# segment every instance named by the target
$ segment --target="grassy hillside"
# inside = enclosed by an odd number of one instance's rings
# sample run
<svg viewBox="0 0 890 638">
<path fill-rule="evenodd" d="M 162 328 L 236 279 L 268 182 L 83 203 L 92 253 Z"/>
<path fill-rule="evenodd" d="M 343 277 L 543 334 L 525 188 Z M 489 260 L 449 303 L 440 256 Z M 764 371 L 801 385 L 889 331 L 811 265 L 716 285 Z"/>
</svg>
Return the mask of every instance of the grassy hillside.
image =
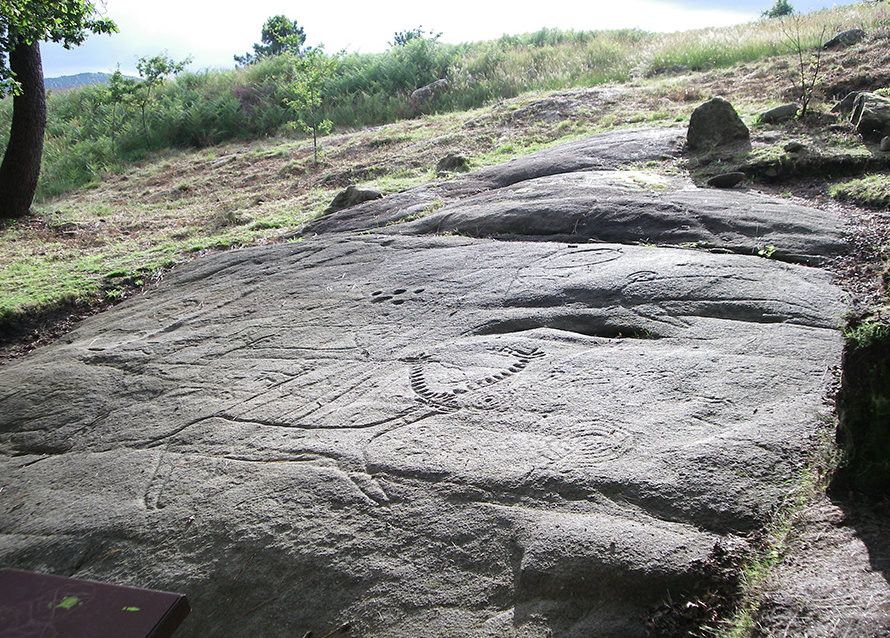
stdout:
<svg viewBox="0 0 890 638">
<path fill-rule="evenodd" d="M 462 153 L 474 167 L 502 162 L 552 144 L 619 127 L 684 125 L 695 105 L 717 93 L 729 97 L 756 135 L 752 157 L 782 155 L 782 132 L 758 125 L 756 114 L 790 97 L 795 58 L 786 54 L 704 71 L 685 71 L 676 65 L 673 74 L 635 74 L 632 81 L 582 89 L 530 92 L 465 111 L 459 99 L 477 100 L 458 83 L 437 114 L 398 120 L 399 112 L 347 110 L 345 98 L 329 107 L 343 108 L 339 130 L 325 140 L 321 165 L 313 165 L 311 142 L 278 133 L 286 118 L 274 99 L 276 60 L 235 72 L 187 75 L 164 88 L 162 106 L 152 123 L 153 147 L 140 146 L 141 124 L 133 118 L 122 128 L 119 159 L 110 157 L 110 141 L 101 125 L 103 106 L 94 89 L 53 96 L 45 179 L 74 190 L 64 195 L 44 198 L 33 217 L 6 223 L 0 234 L 0 331 L 29 318 L 77 306 L 87 308 L 114 301 L 163 276 L 167 268 L 210 250 L 288 240 L 305 222 L 320 214 L 338 190 L 353 182 L 389 193 L 438 178 L 433 171 L 437 160 L 449 152 Z M 859 7 L 811 16 L 812 30 L 822 23 L 867 20 L 874 37 L 861 45 L 826 55 L 825 93 L 846 92 L 847 87 L 874 88 L 875 81 L 890 85 L 890 31 L 886 16 L 876 7 Z M 607 42 L 606 36 L 540 32 L 537 45 L 529 37 L 464 47 L 460 62 L 466 64 L 485 49 L 513 51 L 492 68 L 508 69 L 508 61 L 542 54 L 537 69 L 545 69 L 556 86 L 581 77 L 576 57 Z M 608 34 L 613 44 L 638 39 L 637 56 L 647 42 L 649 63 L 685 52 L 687 68 L 698 64 L 696 49 L 678 43 L 719 43 L 745 50 L 742 34 L 749 33 L 747 43 L 761 42 L 765 56 L 779 42 L 775 23 L 758 23 L 733 29 L 658 36 L 635 33 Z M 408 49 L 371 56 L 355 56 L 341 61 L 341 87 L 364 76 L 360 71 L 412 52 Z M 885 176 L 828 184 L 839 198 L 853 199 L 886 187 Z M 818 127 L 795 123 L 792 133 L 815 149 L 828 143 Z M 407 89 L 392 94 L 380 89 L 352 93 L 355 104 L 406 98 Z M 851 153 L 869 154 L 857 136 L 838 131 L 829 142 Z M 225 107 L 246 86 L 252 86 L 250 108 Z M 511 71 L 501 89 L 520 91 L 520 67 Z M 359 128 L 365 118 L 397 121 L 373 127 Z M 89 188 L 73 188 L 85 178 L 91 181 Z M 660 170 L 683 170 L 675 166 L 661 166 Z M 129 161 L 150 155 L 136 165 Z"/>
<path fill-rule="evenodd" d="M 548 30 L 486 42 L 453 45 L 418 39 L 380 54 L 351 54 L 336 56 L 337 72 L 326 88 L 325 108 L 337 131 L 392 122 L 414 115 L 407 98 L 414 89 L 442 77 L 449 78 L 450 90 L 436 100 L 431 109 L 439 113 L 471 109 L 527 92 L 589 86 L 651 76 L 721 68 L 787 53 L 788 45 L 779 20 L 763 20 L 743 26 L 668 34 L 653 34 L 636 31 L 574 32 Z M 49 124 L 39 198 L 43 200 L 98 180 L 103 173 L 118 170 L 159 150 L 174 148 L 201 148 L 236 139 L 249 140 L 282 134 L 291 116 L 284 107 L 282 86 L 291 72 L 282 59 L 272 59 L 248 68 L 224 72 L 187 73 L 162 87 L 148 114 L 149 133 L 144 131 L 137 107 L 114 108 L 105 87 L 91 87 L 49 96 Z M 800 22 L 804 43 L 814 47 L 823 31 L 829 34 L 855 25 L 872 32 L 890 28 L 890 11 L 877 4 L 851 6 L 805 15 Z M 11 100 L 0 101 L 0 144 L 5 144 L 11 112 Z M 111 130 L 116 130 L 116 149 L 112 145 Z"/>
</svg>

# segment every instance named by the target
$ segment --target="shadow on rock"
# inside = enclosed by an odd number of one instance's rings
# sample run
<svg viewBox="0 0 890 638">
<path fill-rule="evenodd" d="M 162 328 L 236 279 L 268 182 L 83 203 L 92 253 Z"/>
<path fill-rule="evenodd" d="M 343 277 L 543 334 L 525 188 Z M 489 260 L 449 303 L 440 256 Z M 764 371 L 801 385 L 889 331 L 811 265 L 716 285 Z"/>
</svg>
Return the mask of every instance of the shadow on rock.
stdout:
<svg viewBox="0 0 890 638">
<path fill-rule="evenodd" d="M 880 574 L 890 585 L 890 504 L 886 501 L 879 503 L 870 502 L 861 499 L 849 498 L 842 499 L 835 497 L 833 501 L 844 513 L 843 525 L 853 529 L 857 538 L 861 540 L 868 550 L 869 565 L 870 571 Z"/>
</svg>

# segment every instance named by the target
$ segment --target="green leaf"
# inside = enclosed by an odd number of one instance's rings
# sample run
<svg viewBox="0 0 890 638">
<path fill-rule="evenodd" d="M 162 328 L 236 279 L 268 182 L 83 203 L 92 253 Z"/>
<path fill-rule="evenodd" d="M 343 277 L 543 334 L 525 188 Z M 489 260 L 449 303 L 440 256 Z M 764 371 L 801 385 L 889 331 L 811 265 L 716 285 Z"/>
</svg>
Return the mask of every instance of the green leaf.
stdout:
<svg viewBox="0 0 890 638">
<path fill-rule="evenodd" d="M 77 596 L 70 595 L 65 597 L 58 603 L 54 607 L 58 609 L 69 610 L 82 603 Z"/>
</svg>

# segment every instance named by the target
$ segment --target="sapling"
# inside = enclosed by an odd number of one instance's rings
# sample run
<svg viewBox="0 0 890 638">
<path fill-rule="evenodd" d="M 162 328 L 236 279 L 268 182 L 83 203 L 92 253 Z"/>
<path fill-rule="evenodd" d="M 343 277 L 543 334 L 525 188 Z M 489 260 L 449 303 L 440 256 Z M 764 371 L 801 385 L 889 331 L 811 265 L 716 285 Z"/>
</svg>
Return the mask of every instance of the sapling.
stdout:
<svg viewBox="0 0 890 638">
<path fill-rule="evenodd" d="M 293 78 L 286 88 L 287 95 L 285 102 L 294 118 L 290 123 L 291 127 L 311 134 L 313 141 L 313 162 L 318 165 L 318 136 L 330 134 L 333 126 L 332 121 L 325 116 L 323 95 L 325 86 L 336 70 L 336 60 L 328 56 L 320 49 L 313 49 L 300 56 L 290 55 L 293 73 Z"/>
</svg>

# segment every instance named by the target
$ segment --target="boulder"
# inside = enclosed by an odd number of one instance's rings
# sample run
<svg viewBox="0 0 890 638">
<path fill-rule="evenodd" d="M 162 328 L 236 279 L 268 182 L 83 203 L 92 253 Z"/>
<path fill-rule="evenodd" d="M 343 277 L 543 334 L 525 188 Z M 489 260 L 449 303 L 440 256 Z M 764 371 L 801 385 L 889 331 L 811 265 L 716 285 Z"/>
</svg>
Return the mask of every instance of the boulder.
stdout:
<svg viewBox="0 0 890 638">
<path fill-rule="evenodd" d="M 873 93 L 863 92 L 856 98 L 850 120 L 858 132 L 864 137 L 880 138 L 890 133 L 890 99 Z"/>
<path fill-rule="evenodd" d="M 504 187 L 483 188 L 481 180 L 474 181 L 479 193 L 463 189 L 451 193 L 420 186 L 338 214 L 322 217 L 307 226 L 305 236 L 350 232 L 401 235 L 451 234 L 479 238 L 495 238 L 503 240 L 562 241 L 575 243 L 610 242 L 625 244 L 690 245 L 749 255 L 766 245 L 776 246 L 772 259 L 810 265 L 820 264 L 844 252 L 843 229 L 835 217 L 818 210 L 749 191 L 698 188 L 687 178 L 658 176 L 642 170 L 592 170 L 561 173 L 527 179 Z M 478 171 L 460 179 L 470 181 L 484 171 Z M 442 185 L 454 185 L 460 180 L 452 180 Z"/>
<path fill-rule="evenodd" d="M 433 100 L 437 95 L 448 89 L 449 85 L 448 80 L 443 78 L 417 89 L 411 93 L 410 102 L 413 109 L 418 112 L 422 112 Z"/>
<path fill-rule="evenodd" d="M 0 369 L 0 472 L 5 484 L 0 506 L 0 561 L 7 566 L 186 592 L 193 609 L 178 637 L 319 635 L 350 621 L 364 638 L 403 636 L 610 636 L 643 637 L 645 613 L 674 591 L 701 595 L 713 583 L 706 567 L 714 547 L 736 551 L 786 495 L 788 480 L 813 444 L 830 367 L 840 363 L 842 297 L 826 273 L 750 256 L 607 244 L 580 246 L 443 237 L 366 236 L 314 238 L 300 243 L 233 251 L 186 265 L 152 294 L 92 318 L 63 341 Z"/>
<path fill-rule="evenodd" d="M 400 228 L 403 220 L 427 216 L 438 200 L 447 201 L 458 198 L 463 198 L 491 189 L 499 189 L 537 178 L 558 174 L 610 170 L 633 163 L 657 162 L 681 157 L 685 132 L 680 126 L 662 129 L 620 130 L 590 137 L 556 147 L 548 148 L 497 166 L 492 166 L 452 179 L 424 185 L 405 191 L 393 193 L 381 200 L 316 218 L 305 227 L 304 232 L 307 236 L 326 233 L 389 227 Z"/>
<path fill-rule="evenodd" d="M 880 146 L 880 150 L 886 152 L 890 152 L 890 136 L 885 136 L 882 140 Z"/>
<path fill-rule="evenodd" d="M 739 172 L 731 172 L 717 175 L 707 180 L 707 185 L 717 188 L 732 188 L 743 182 L 746 178 L 745 173 Z"/>
<path fill-rule="evenodd" d="M 793 120 L 797 115 L 799 108 L 798 104 L 794 103 L 788 103 L 769 110 L 760 115 L 760 122 L 767 124 L 775 124 Z"/>
<path fill-rule="evenodd" d="M 715 97 L 698 107 L 692 113 L 687 133 L 687 143 L 689 148 L 693 150 L 703 150 L 733 143 L 750 141 L 750 133 L 748 129 L 739 117 L 732 105 L 722 97 Z"/>
<path fill-rule="evenodd" d="M 469 164 L 466 158 L 457 154 L 450 153 L 438 161 L 436 168 L 437 173 L 441 174 L 451 172 L 467 172 L 469 169 Z"/>
<path fill-rule="evenodd" d="M 364 202 L 380 199 L 384 196 L 380 192 L 372 189 L 358 189 L 355 185 L 351 185 L 337 195 L 336 195 L 325 212 L 330 213 L 353 207 Z"/>
<path fill-rule="evenodd" d="M 450 200 L 438 211 L 409 223 L 415 234 L 395 235 L 399 225 L 314 236 L 300 242 L 228 251 L 184 264 L 153 289 L 82 323 L 62 339 L 0 368 L 0 565 L 187 593 L 193 610 L 176 637 L 329 635 L 347 622 L 361 638 L 479 636 L 506 638 L 649 636 L 646 619 L 666 599 L 699 600 L 720 583 L 719 557 L 737 557 L 787 497 L 788 481 L 813 454 L 832 408 L 824 401 L 842 357 L 845 296 L 826 271 L 779 261 L 781 255 L 822 253 L 827 237 L 843 238 L 840 217 L 759 194 L 697 189 L 679 177 L 619 169 L 630 160 L 672 153 L 679 130 L 618 131 L 448 181 L 454 197 L 443 196 L 444 181 L 343 211 L 375 224 L 378 207 L 423 207 L 427 195 Z M 566 243 L 552 236 L 562 230 L 602 241 Z M 689 249 L 699 241 L 724 245 L 720 253 Z M 455 223 L 478 238 L 440 234 Z M 494 231 L 540 233 L 502 241 Z M 756 247 L 770 247 L 771 259 L 752 259 Z"/>
<path fill-rule="evenodd" d="M 842 32 L 836 35 L 823 45 L 824 49 L 844 48 L 856 44 L 866 37 L 866 33 L 862 29 L 854 28 Z"/>
<path fill-rule="evenodd" d="M 833 113 L 844 115 L 851 113 L 854 107 L 856 99 L 861 92 L 855 91 L 849 93 L 841 100 L 835 104 L 831 111 Z"/>
</svg>

